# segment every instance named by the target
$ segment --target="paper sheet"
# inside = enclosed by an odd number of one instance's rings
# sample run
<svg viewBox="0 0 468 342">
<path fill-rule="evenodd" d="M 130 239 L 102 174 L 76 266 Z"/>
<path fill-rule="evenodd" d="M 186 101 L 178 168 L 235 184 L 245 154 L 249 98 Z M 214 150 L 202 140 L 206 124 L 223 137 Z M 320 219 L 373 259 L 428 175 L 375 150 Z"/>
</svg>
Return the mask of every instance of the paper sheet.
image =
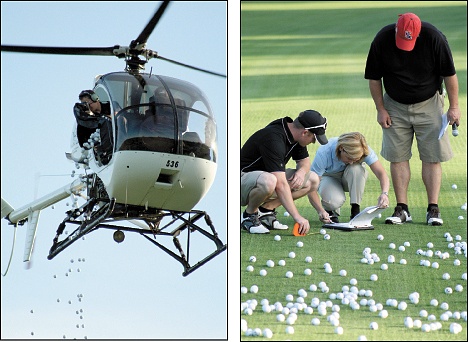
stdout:
<svg viewBox="0 0 468 342">
<path fill-rule="evenodd" d="M 438 140 L 440 140 L 443 136 L 447 129 L 449 125 L 449 122 L 447 117 L 447 113 L 444 113 L 442 116 L 442 122 L 441 131 L 440 129 Z"/>
</svg>

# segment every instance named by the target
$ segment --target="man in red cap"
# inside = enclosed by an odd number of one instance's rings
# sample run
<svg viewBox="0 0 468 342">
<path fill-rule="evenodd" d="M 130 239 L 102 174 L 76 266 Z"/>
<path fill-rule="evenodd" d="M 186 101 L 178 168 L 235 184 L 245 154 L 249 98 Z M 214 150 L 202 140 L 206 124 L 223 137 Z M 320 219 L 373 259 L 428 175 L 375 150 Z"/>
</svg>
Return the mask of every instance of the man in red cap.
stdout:
<svg viewBox="0 0 468 342">
<path fill-rule="evenodd" d="M 422 178 L 426 189 L 428 202 L 426 224 L 439 226 L 443 224 L 438 205 L 442 174 L 441 162 L 449 161 L 453 156 L 447 133 L 439 139 L 439 133 L 442 127 L 442 115 L 444 111 L 444 97 L 448 94 L 449 107 L 446 113 L 449 123 L 459 125 L 461 115 L 458 103 L 458 81 L 450 48 L 446 38 L 437 28 L 426 22 L 421 22 L 418 16 L 412 13 L 400 14 L 396 24 L 387 25 L 378 32 L 370 46 L 365 71 L 365 79 L 369 79 L 369 88 L 377 110 L 377 121 L 382 126 L 383 136 L 381 155 L 390 162 L 390 170 L 397 204 L 393 215 L 385 220 L 389 224 L 399 224 L 412 221 L 408 205 L 407 195 L 410 178 L 410 164 L 412 143 L 415 135 L 422 166 Z M 382 79 L 386 91 L 383 95 Z M 441 84 L 445 84 L 446 93 Z"/>
</svg>

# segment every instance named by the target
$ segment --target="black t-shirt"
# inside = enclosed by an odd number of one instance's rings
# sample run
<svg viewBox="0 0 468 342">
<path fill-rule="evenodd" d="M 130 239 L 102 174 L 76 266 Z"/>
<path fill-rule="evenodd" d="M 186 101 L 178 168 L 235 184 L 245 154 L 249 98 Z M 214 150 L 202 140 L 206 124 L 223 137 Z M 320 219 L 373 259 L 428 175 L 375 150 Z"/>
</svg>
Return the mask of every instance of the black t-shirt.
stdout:
<svg viewBox="0 0 468 342">
<path fill-rule="evenodd" d="M 293 121 L 289 116 L 272 122 L 264 128 L 254 133 L 245 143 L 241 149 L 240 160 L 241 172 L 261 171 L 272 172 L 284 172 L 286 165 L 291 158 L 296 161 L 307 158 L 309 155 L 306 147 L 301 146 L 295 142 L 287 124 Z"/>
<path fill-rule="evenodd" d="M 386 93 L 395 101 L 405 104 L 419 103 L 432 97 L 441 86 L 444 77 L 452 76 L 456 73 L 450 48 L 445 35 L 432 25 L 426 22 L 422 22 L 421 32 L 412 51 L 404 51 L 397 48 L 395 41 L 395 24 L 387 25 L 377 33 L 370 47 L 365 70 L 365 79 L 378 80 L 382 78 Z"/>
</svg>

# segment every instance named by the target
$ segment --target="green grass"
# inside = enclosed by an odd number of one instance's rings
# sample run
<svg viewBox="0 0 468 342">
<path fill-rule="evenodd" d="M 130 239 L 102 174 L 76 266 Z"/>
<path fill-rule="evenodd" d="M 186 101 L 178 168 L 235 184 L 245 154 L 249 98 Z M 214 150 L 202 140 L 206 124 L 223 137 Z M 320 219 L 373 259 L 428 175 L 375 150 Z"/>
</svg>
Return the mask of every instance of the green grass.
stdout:
<svg viewBox="0 0 468 342">
<path fill-rule="evenodd" d="M 379 154 L 382 132 L 376 121 L 375 107 L 369 93 L 367 80 L 363 77 L 366 58 L 371 41 L 381 27 L 394 21 L 399 13 L 411 11 L 437 27 L 447 36 L 454 58 L 459 80 L 459 99 L 462 115 L 459 137 L 450 137 L 454 158 L 442 164 L 443 176 L 439 204 L 444 222 L 443 227 L 428 227 L 425 223 L 427 199 L 421 176 L 421 163 L 415 145 L 410 163 L 412 175 L 409 192 L 409 206 L 414 223 L 398 226 L 384 225 L 384 218 L 372 220 L 376 230 L 356 232 L 328 231 L 332 238 L 328 242 L 319 234 L 299 238 L 292 236 L 290 231 L 280 231 L 267 235 L 252 235 L 241 231 L 241 286 L 249 288 L 256 284 L 260 290 L 255 294 L 250 292 L 241 295 L 241 302 L 256 299 L 259 303 L 251 316 L 241 313 L 240 318 L 246 320 L 249 328 L 271 328 L 274 340 L 357 340 L 358 336 L 365 335 L 368 340 L 466 340 L 467 323 L 463 320 L 440 321 L 440 315 L 445 311 L 429 304 L 431 299 L 448 302 L 450 312 L 467 311 L 466 282 L 460 278 L 467 268 L 465 255 L 456 255 L 444 237 L 445 231 L 466 241 L 466 212 L 460 208 L 467 201 L 466 126 L 466 8 L 466 2 L 321 2 L 241 3 L 241 145 L 254 132 L 275 119 L 287 115 L 293 117 L 305 109 L 316 109 L 329 119 L 327 136 L 332 137 L 351 131 L 359 131 L 365 135 L 370 146 Z M 285 307 L 287 294 L 293 294 L 295 303 L 299 289 L 305 289 L 308 295 L 305 301 L 309 306 L 314 296 L 325 302 L 330 293 L 338 293 L 353 278 L 358 279 L 358 289 L 372 289 L 375 302 L 382 303 L 390 316 L 384 320 L 364 306 L 355 311 L 346 305 L 340 305 L 340 325 L 344 330 L 344 335 L 337 335 L 325 316 L 320 316 L 315 308 L 312 316 L 299 311 L 293 336 L 285 333 L 286 323 L 276 321 L 276 313 L 263 313 L 260 302 L 266 298 L 270 304 L 281 302 Z M 442 330 L 424 333 L 418 328 L 407 329 L 403 323 L 406 316 L 428 323 L 427 318 L 419 318 L 420 309 L 425 309 L 442 323 Z M 375 204 L 380 190 L 377 178 L 370 172 L 361 208 Z M 299 210 L 311 223 L 311 231 L 318 232 L 321 227 L 316 212 L 304 197 L 295 203 Z M 428 241 L 434 244 L 433 251 L 450 252 L 450 259 L 416 255 L 416 249 L 427 250 Z M 364 247 L 370 247 L 382 260 L 372 265 L 360 263 Z M 311 292 L 309 286 L 325 281 L 330 289 L 329 293 Z M 390 298 L 409 303 L 406 311 L 385 305 Z M 386 272 L 379 269 L 391 253 L 397 258 Z M 449 325 L 454 322 L 460 323 L 464 330 L 458 335 L 449 333 Z M 463 285 L 464 291 L 446 295 L 443 290 L 448 286 L 454 288 L 458 284 Z M 281 206 L 277 211 L 281 222 L 293 226 L 292 218 L 283 216 L 284 210 Z M 440 263 L 439 269 L 419 265 L 421 258 Z M 349 199 L 342 209 L 342 221 L 349 219 L 350 210 Z M 420 303 L 412 304 L 408 297 L 411 292 L 420 293 Z M 392 215 L 395 198 L 391 188 L 390 207 L 384 216 Z M 324 273 L 323 266 L 327 261 L 334 268 L 331 274 Z M 412 245 L 403 252 L 397 250 L 406 240 Z M 379 323 L 379 329 L 375 331 L 368 329 L 371 321 Z M 247 337 L 240 331 L 242 340 L 262 340 L 262 337 Z M 313 317 L 320 317 L 321 325 L 313 326 L 310 322 Z M 307 148 L 312 159 L 318 146 L 312 145 Z M 373 272 L 380 277 L 374 283 L 368 279 Z M 276 266 L 270 269 L 265 262 L 271 258 Z M 286 270 L 295 274 L 291 280 L 285 277 Z M 444 272 L 451 274 L 451 280 L 441 279 Z M 310 255 L 314 261 L 308 265 L 303 259 Z M 286 267 L 277 266 L 279 259 L 286 260 Z M 268 270 L 267 277 L 259 276 L 260 269 Z M 347 269 L 347 277 L 339 276 L 340 269 Z M 302 272 L 309 267 L 313 273 L 308 277 Z M 380 158 L 389 175 L 389 163 Z M 290 251 L 296 252 L 296 259 L 287 258 Z M 258 259 L 254 264 L 248 261 L 252 254 Z M 246 272 L 247 265 L 255 266 L 253 272 Z M 388 247 L 390 242 L 396 243 L 396 251 Z M 401 258 L 407 259 L 407 266 L 398 263 Z M 281 235 L 282 241 L 273 241 L 276 234 Z M 376 240 L 379 233 L 386 238 L 382 241 Z M 461 266 L 454 266 L 453 261 L 458 258 Z M 300 239 L 305 247 L 295 247 Z M 452 183 L 458 185 L 457 191 L 451 188 Z M 461 214 L 465 220 L 457 220 Z"/>
</svg>

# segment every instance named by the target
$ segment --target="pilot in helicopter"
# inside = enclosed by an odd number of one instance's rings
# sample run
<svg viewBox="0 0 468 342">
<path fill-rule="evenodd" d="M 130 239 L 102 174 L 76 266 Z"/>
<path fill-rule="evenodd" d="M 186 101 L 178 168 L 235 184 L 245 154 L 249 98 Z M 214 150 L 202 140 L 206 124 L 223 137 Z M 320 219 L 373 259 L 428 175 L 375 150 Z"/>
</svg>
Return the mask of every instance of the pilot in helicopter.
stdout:
<svg viewBox="0 0 468 342">
<path fill-rule="evenodd" d="M 80 102 L 75 104 L 74 109 L 74 114 L 77 121 L 77 135 L 80 146 L 87 142 L 93 132 L 94 133 L 98 128 L 100 131 L 100 143 L 94 145 L 97 145 L 96 150 L 98 157 L 101 160 L 102 164 L 107 164 L 111 158 L 112 152 L 112 124 L 110 114 L 110 102 L 100 102 L 99 98 L 93 90 L 83 90 L 79 95 Z"/>
</svg>

